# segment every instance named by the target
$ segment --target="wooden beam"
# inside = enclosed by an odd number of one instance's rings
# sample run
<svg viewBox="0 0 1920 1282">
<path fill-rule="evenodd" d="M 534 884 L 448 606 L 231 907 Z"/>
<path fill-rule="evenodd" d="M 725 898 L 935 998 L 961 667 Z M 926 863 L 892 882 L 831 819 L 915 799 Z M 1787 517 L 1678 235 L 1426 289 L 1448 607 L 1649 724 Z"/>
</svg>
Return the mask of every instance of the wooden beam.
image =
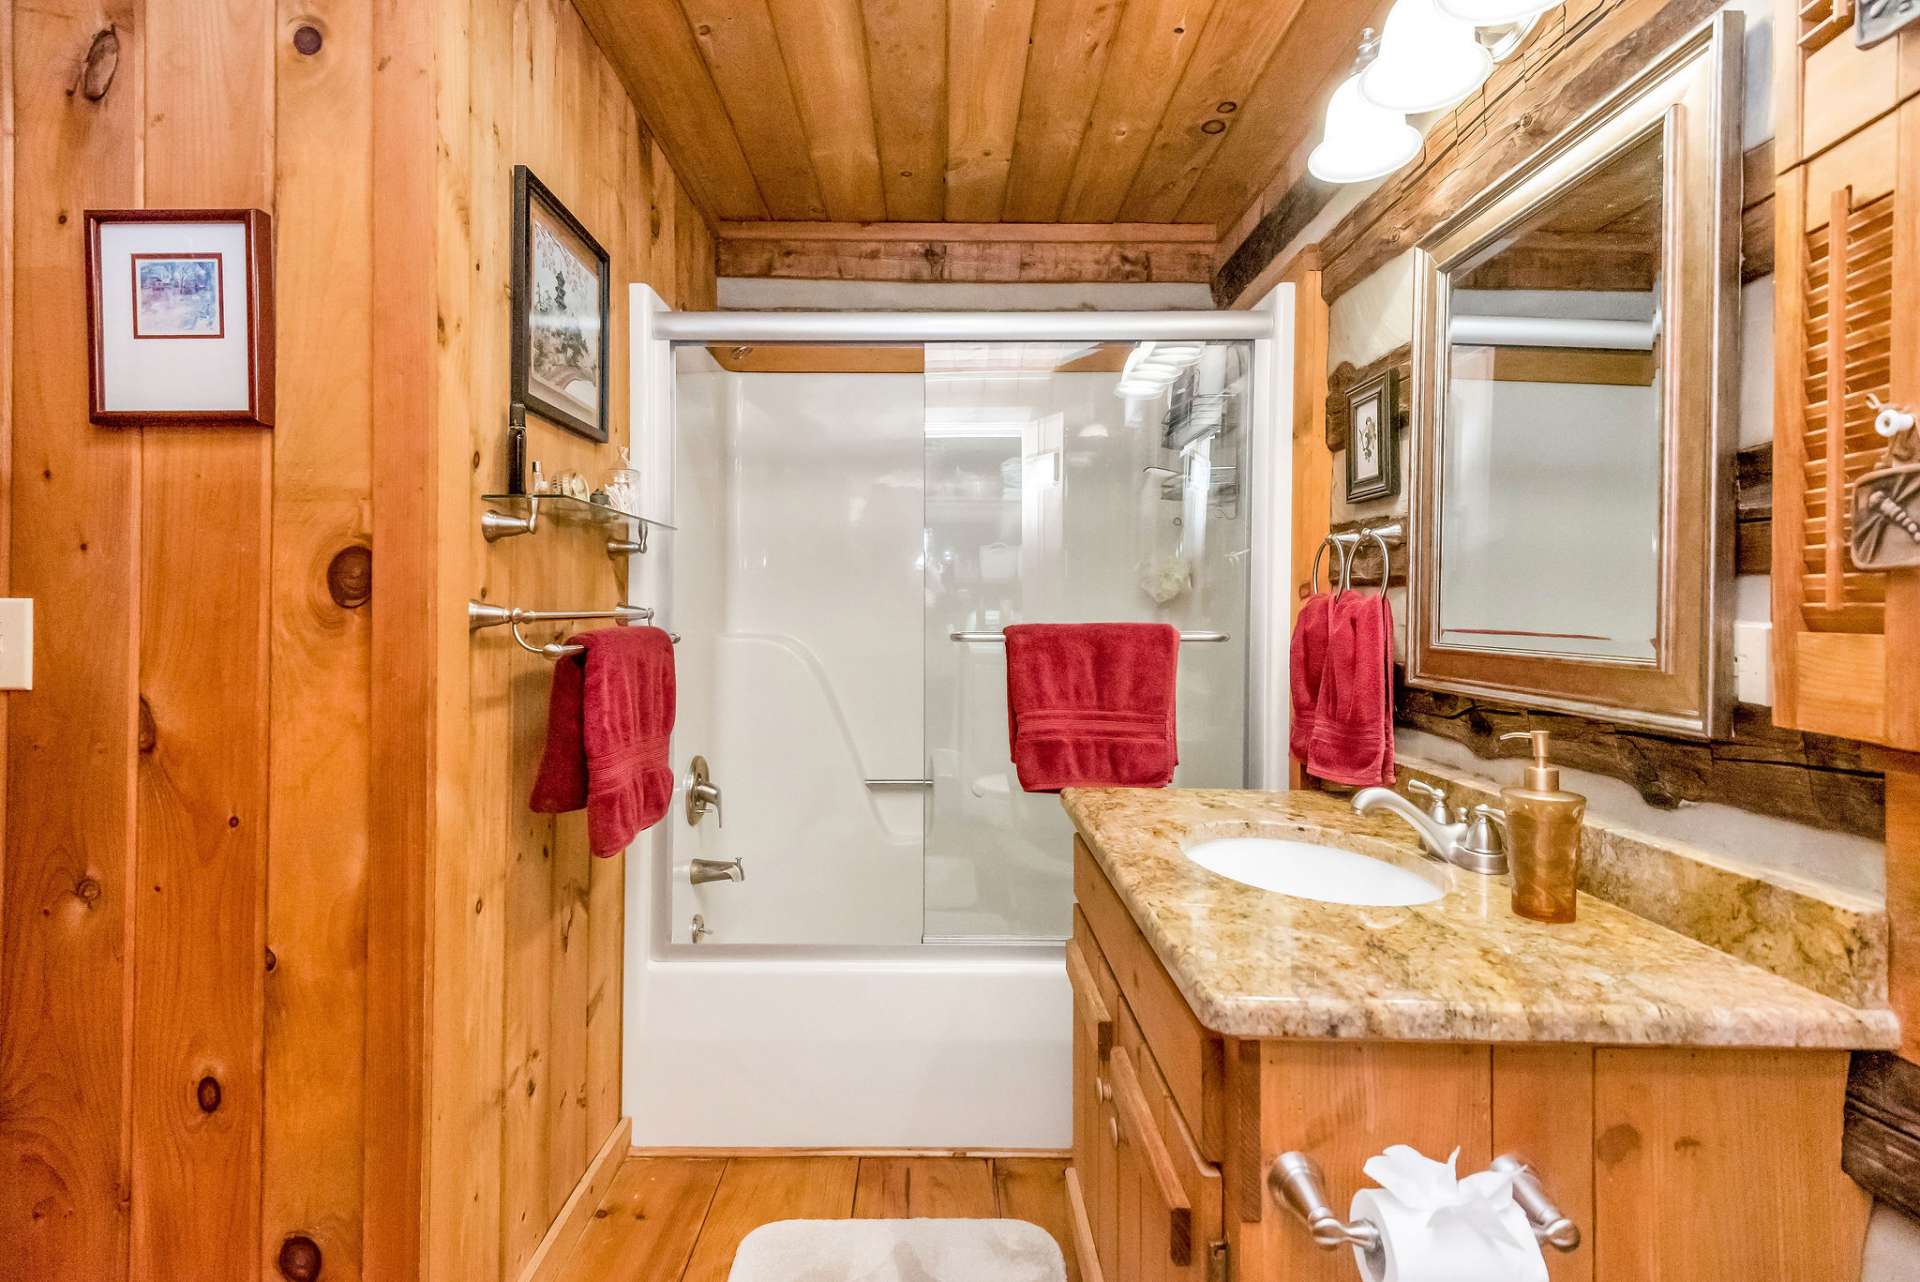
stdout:
<svg viewBox="0 0 1920 1282">
<path fill-rule="evenodd" d="M 930 282 L 1206 282 L 1213 276 L 1213 228 L 1204 224 L 787 223 L 783 222 L 720 223 L 717 238 L 717 269 L 720 276 Z"/>
<path fill-rule="evenodd" d="M 1842 1157 L 1843 1170 L 1866 1191 L 1912 1215 L 1920 1215 L 1920 1066 L 1894 1053 L 1855 1053 L 1849 1075 Z"/>
<path fill-rule="evenodd" d="M 1242 299 L 1252 302 L 1265 294 L 1280 277 L 1268 275 L 1286 249 L 1331 200 L 1339 188 L 1303 173 L 1277 204 L 1265 214 L 1220 266 L 1211 283 L 1216 305 L 1222 309 L 1239 305 Z"/>
<path fill-rule="evenodd" d="M 714 226 L 718 240 L 757 240 L 871 243 L 936 241 L 982 243 L 1099 244 L 1138 242 L 1161 244 L 1201 244 L 1212 248 L 1216 239 L 1214 227 L 1206 223 L 1091 223 L 721 221 Z"/>
</svg>

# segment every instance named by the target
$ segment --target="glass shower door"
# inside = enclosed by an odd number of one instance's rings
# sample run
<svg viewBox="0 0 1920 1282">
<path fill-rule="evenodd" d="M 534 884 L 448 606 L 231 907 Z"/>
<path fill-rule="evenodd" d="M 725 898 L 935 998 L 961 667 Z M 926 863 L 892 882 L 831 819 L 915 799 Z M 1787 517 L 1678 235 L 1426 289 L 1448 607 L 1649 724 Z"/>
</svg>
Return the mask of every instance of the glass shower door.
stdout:
<svg viewBox="0 0 1920 1282">
<path fill-rule="evenodd" d="M 1015 622 L 1154 621 L 1229 634 L 1228 642 L 1181 647 L 1178 786 L 1245 785 L 1249 522 L 1242 481 L 1248 425 L 1249 344 L 1028 343 L 930 344 L 925 348 L 925 733 L 932 784 L 925 856 L 925 940 L 944 944 L 1064 940 L 1072 931 L 1071 828 L 1056 796 L 1022 793 L 1009 758 L 1004 645 L 952 639 L 953 632 L 996 632 Z"/>
</svg>

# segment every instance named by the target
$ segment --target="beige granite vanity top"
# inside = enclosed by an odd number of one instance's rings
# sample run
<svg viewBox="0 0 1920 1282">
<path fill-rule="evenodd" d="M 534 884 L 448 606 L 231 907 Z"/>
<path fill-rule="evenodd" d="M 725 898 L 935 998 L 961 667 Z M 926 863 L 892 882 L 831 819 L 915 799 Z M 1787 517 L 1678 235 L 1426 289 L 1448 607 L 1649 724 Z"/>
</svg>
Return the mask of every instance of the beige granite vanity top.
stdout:
<svg viewBox="0 0 1920 1282">
<path fill-rule="evenodd" d="M 1584 893 L 1576 923 L 1549 926 L 1517 917 L 1510 911 L 1508 879 L 1477 876 L 1424 858 L 1407 824 L 1389 815 L 1358 816 L 1344 799 L 1317 792 L 1271 793 L 1229 790 L 1071 789 L 1062 794 L 1065 809 L 1163 964 L 1205 1027 L 1229 1036 L 1772 1047 L 1887 1048 L 1897 1044 L 1897 1022 L 1887 1010 L 1853 1008 Z M 1181 847 L 1210 837 L 1257 834 L 1318 842 L 1399 863 L 1453 887 L 1431 904 L 1391 909 L 1331 904 L 1260 890 L 1211 873 L 1183 857 Z"/>
</svg>

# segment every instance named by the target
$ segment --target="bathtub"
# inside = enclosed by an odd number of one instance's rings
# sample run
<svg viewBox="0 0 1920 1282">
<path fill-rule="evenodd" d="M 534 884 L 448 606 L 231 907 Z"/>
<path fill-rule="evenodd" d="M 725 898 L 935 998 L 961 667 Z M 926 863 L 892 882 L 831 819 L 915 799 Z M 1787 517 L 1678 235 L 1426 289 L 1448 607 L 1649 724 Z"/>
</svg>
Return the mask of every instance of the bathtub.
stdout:
<svg viewBox="0 0 1920 1282">
<path fill-rule="evenodd" d="M 1072 1002 L 1059 945 L 970 949 L 919 948 L 911 958 L 750 956 L 702 959 L 650 955 L 642 967 L 629 967 L 626 1011 L 624 1101 L 636 1147 L 1067 1148 L 1071 1140 L 1070 1097 Z M 629 938 L 638 919 L 629 903 Z"/>
</svg>

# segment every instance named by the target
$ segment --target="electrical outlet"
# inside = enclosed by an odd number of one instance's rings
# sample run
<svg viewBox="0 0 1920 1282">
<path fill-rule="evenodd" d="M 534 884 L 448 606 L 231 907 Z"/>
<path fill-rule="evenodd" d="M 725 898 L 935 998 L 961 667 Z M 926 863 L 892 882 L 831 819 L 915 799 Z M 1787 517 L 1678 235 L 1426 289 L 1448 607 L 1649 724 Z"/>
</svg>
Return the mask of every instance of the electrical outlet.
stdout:
<svg viewBox="0 0 1920 1282">
<path fill-rule="evenodd" d="M 0 598 L 0 690 L 28 690 L 32 688 L 33 664 L 33 600 L 29 598 Z"/>
<path fill-rule="evenodd" d="M 1771 666 L 1771 626 L 1767 622 L 1744 621 L 1733 624 L 1733 660 L 1735 695 L 1739 702 L 1768 706 L 1772 705 Z"/>
</svg>

